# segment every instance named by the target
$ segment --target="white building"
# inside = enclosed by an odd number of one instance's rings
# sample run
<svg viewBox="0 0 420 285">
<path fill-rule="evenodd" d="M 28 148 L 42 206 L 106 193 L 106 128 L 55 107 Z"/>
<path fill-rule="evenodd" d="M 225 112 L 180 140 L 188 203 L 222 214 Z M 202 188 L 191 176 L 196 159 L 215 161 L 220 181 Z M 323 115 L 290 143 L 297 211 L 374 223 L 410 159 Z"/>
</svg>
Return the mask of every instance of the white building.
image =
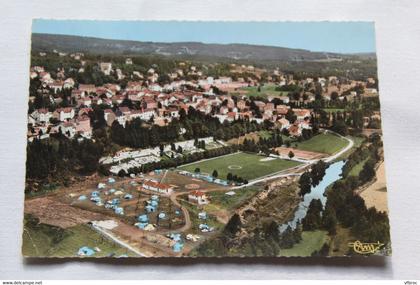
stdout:
<svg viewBox="0 0 420 285">
<path fill-rule="evenodd" d="M 38 122 L 49 122 L 50 118 L 52 117 L 52 113 L 48 111 L 49 110 L 44 108 L 42 109 L 38 109 L 36 110 L 31 114 L 34 119 Z"/>
<path fill-rule="evenodd" d="M 106 75 L 110 75 L 110 74 L 112 70 L 112 63 L 107 62 L 104 62 L 100 63 L 100 68 L 102 72 Z"/>
<path fill-rule="evenodd" d="M 196 203 L 199 205 L 204 205 L 209 204 L 209 202 L 208 198 L 204 192 L 198 191 L 194 191 L 188 195 L 188 200 L 191 202 Z"/>
<path fill-rule="evenodd" d="M 174 187 L 170 185 L 161 183 L 151 180 L 145 180 L 142 185 L 142 186 L 144 189 L 153 191 L 165 194 L 169 194 L 168 195 L 172 193 L 174 189 Z"/>
<path fill-rule="evenodd" d="M 74 109 L 70 107 L 65 107 L 67 108 L 60 108 L 56 110 L 56 112 L 58 115 L 58 119 L 63 122 L 63 121 L 73 119 L 75 115 L 75 113 Z"/>
</svg>

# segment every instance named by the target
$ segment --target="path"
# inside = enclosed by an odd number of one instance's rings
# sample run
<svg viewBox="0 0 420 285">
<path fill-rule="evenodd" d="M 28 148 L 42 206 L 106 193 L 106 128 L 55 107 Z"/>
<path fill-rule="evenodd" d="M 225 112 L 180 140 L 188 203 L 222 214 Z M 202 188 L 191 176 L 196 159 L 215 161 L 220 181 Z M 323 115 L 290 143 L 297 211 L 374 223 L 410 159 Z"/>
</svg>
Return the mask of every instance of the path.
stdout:
<svg viewBox="0 0 420 285">
<path fill-rule="evenodd" d="M 174 193 L 169 196 L 171 197 L 169 197 L 172 203 L 179 208 L 180 208 L 183 213 L 185 221 L 185 225 L 180 228 L 175 231 L 183 232 L 186 231 L 190 229 L 192 225 L 191 219 L 188 210 L 178 202 L 177 197 L 178 196 L 182 194 L 185 194 L 185 192 L 177 192 L 179 193 Z"/>
</svg>

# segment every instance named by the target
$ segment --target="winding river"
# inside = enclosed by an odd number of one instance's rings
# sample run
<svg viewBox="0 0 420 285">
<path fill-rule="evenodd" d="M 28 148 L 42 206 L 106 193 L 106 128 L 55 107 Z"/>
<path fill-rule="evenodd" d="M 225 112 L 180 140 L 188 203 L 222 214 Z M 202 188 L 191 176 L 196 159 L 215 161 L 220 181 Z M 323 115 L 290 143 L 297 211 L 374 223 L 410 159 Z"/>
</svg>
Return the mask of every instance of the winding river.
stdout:
<svg viewBox="0 0 420 285">
<path fill-rule="evenodd" d="M 289 225 L 292 229 L 296 229 L 296 224 L 302 220 L 307 214 L 308 207 L 312 200 L 316 199 L 320 200 L 323 206 L 325 206 L 327 198 L 324 194 L 327 187 L 333 183 L 341 178 L 342 168 L 345 163 L 344 161 L 339 161 L 330 165 L 326 170 L 325 176 L 323 178 L 317 186 L 311 188 L 311 192 L 306 194 L 303 199 L 299 204 L 292 220 L 284 224 L 279 227 L 280 232 L 283 232 Z"/>
</svg>

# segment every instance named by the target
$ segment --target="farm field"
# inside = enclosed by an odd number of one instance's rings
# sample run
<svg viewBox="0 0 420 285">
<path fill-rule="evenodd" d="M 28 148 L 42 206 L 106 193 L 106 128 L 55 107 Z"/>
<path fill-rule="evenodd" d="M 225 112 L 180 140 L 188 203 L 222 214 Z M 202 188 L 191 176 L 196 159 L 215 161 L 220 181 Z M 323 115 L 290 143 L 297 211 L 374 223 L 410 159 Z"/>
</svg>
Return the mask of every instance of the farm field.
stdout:
<svg viewBox="0 0 420 285">
<path fill-rule="evenodd" d="M 292 143 L 292 147 L 303 150 L 309 151 L 329 154 L 333 154 L 344 148 L 348 143 L 346 140 L 334 134 L 327 133 L 325 134 L 320 134 L 315 136 L 308 140 L 301 142 L 296 142 Z"/>
<path fill-rule="evenodd" d="M 300 163 L 294 161 L 278 159 L 266 160 L 267 157 L 241 152 L 230 155 L 219 157 L 212 159 L 198 162 L 180 167 L 178 169 L 194 172 L 197 167 L 201 173 L 207 173 L 211 175 L 215 169 L 218 173 L 218 178 L 226 179 L 228 172 L 248 180 L 250 180 L 287 169 L 299 165 Z"/>
<path fill-rule="evenodd" d="M 285 256 L 289 257 L 294 256 L 301 256 L 299 257 L 307 256 L 311 256 L 312 253 L 321 249 L 323 245 L 327 242 L 328 238 L 327 232 L 318 230 L 316 231 L 306 231 L 302 232 L 302 240 L 289 249 L 282 249 L 279 256 Z"/>
</svg>

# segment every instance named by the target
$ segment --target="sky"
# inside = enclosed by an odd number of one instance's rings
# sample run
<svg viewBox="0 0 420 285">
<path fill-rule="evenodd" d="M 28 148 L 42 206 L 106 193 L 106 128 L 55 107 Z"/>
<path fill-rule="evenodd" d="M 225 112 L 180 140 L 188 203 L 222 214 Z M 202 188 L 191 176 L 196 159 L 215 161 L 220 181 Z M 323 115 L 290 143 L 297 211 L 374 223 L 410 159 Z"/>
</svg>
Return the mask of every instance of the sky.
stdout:
<svg viewBox="0 0 420 285">
<path fill-rule="evenodd" d="M 199 22 L 177 21 L 116 21 L 70 20 L 53 20 L 35 19 L 32 25 L 32 32 L 37 33 L 61 34 L 93 37 L 111 39 L 162 42 L 184 42 L 188 41 L 225 44 L 234 43 L 252 44 L 305 49 L 313 51 L 318 51 L 344 53 L 356 53 L 375 52 L 375 34 L 373 22 L 240 22 Z"/>
</svg>

